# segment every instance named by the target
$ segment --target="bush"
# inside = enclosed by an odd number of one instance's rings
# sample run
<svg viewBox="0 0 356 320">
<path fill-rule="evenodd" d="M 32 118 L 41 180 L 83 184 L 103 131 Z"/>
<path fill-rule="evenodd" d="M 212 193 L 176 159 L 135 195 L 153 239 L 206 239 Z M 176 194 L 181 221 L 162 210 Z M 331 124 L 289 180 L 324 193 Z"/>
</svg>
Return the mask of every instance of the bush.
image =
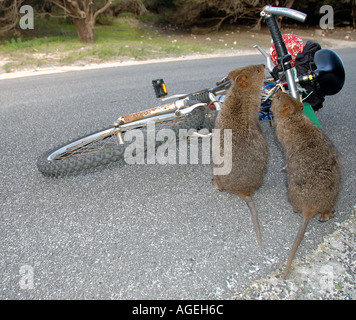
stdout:
<svg viewBox="0 0 356 320">
<path fill-rule="evenodd" d="M 158 14 L 163 20 L 172 24 L 188 27 L 196 25 L 205 25 L 210 26 L 215 24 L 219 27 L 224 20 L 228 20 L 241 23 L 246 22 L 252 25 L 256 24 L 259 19 L 259 13 L 266 4 L 283 7 L 290 7 L 304 12 L 308 14 L 308 18 L 307 23 L 315 25 L 319 23 L 321 16 L 319 12 L 320 7 L 327 4 L 333 7 L 335 15 L 335 24 L 353 24 L 355 29 L 356 4 L 356 0 L 299 0 L 301 1 L 285 0 L 276 1 L 270 0 L 266 1 L 262 0 L 192 0 L 142 0 L 148 10 Z"/>
</svg>

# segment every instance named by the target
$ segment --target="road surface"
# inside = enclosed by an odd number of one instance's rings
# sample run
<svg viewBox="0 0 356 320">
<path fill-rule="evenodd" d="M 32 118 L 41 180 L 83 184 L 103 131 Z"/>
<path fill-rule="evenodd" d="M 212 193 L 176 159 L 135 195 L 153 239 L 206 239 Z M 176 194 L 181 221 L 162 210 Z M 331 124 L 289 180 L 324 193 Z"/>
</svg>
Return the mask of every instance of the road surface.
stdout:
<svg viewBox="0 0 356 320">
<path fill-rule="evenodd" d="M 171 94 L 189 92 L 212 86 L 232 69 L 252 64 L 264 63 L 260 55 L 162 63 L 53 74 L 0 81 L 1 162 L 0 203 L 0 278 L 1 284 L 0 299 L 230 299 L 242 292 L 254 281 L 266 276 L 281 266 L 286 260 L 301 220 L 300 215 L 293 214 L 287 195 L 282 149 L 267 122 L 262 123 L 269 145 L 269 164 L 264 183 L 254 196 L 261 224 L 263 243 L 261 247 L 257 244 L 248 209 L 244 202 L 234 195 L 219 192 L 211 185 L 211 168 L 210 164 L 162 165 L 130 165 L 123 163 L 89 173 L 60 179 L 46 178 L 37 171 L 36 158 L 45 151 L 69 140 L 110 125 L 118 116 L 156 106 L 151 80 L 163 77 Z M 355 204 L 355 185 L 356 115 L 355 96 L 356 80 L 355 49 L 338 50 L 345 64 L 347 77 L 344 89 L 337 95 L 328 98 L 318 117 L 324 131 L 338 148 L 344 159 L 344 184 L 336 210 L 336 217 L 326 223 L 319 223 L 316 217 L 310 223 L 296 258 L 302 257 L 323 242 L 323 237 L 335 231 L 342 222 L 349 218 Z"/>
</svg>

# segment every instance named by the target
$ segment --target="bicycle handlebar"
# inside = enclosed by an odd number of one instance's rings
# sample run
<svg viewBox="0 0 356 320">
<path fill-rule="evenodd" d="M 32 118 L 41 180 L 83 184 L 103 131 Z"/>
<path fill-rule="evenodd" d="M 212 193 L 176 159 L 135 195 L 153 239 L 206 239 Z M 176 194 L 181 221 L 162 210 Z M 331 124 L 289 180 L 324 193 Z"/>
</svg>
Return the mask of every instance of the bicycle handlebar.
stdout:
<svg viewBox="0 0 356 320">
<path fill-rule="evenodd" d="M 291 59 L 291 55 L 289 55 L 286 45 L 283 39 L 281 31 L 278 24 L 276 16 L 282 16 L 291 18 L 301 22 L 305 21 L 307 15 L 301 12 L 288 8 L 265 6 L 261 12 L 260 15 L 265 18 L 266 23 L 268 27 L 276 49 L 279 64 L 284 68 L 285 63 L 288 67 L 289 60 Z M 291 64 L 286 71 L 286 76 L 289 88 L 292 96 L 297 99 L 299 98 L 299 95 L 291 68 Z"/>
<path fill-rule="evenodd" d="M 292 9 L 288 8 L 265 6 L 261 12 L 261 16 L 269 15 L 282 16 L 290 18 L 296 20 L 300 22 L 304 22 L 307 16 L 307 15 L 299 11 Z"/>
</svg>

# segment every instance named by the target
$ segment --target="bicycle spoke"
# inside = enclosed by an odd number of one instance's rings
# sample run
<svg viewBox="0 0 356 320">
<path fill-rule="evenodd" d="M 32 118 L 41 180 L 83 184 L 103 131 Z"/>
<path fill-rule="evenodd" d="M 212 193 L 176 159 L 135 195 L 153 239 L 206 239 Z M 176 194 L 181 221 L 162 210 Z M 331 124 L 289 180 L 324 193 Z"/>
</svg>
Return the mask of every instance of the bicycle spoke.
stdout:
<svg viewBox="0 0 356 320">
<path fill-rule="evenodd" d="M 67 151 L 57 155 L 54 159 L 55 160 L 60 160 L 85 154 L 87 154 L 107 149 L 116 147 L 118 144 L 116 136 L 112 135 L 104 139 L 99 139 L 95 141 L 85 144 L 81 146 L 77 146 L 71 150 L 67 150 Z"/>
</svg>

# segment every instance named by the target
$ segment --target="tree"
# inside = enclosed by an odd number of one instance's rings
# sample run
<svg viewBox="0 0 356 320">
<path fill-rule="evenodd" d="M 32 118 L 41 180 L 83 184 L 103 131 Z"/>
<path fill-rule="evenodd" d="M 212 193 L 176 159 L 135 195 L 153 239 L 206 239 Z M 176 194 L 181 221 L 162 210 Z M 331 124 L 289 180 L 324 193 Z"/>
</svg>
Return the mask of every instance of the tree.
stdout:
<svg viewBox="0 0 356 320">
<path fill-rule="evenodd" d="M 35 1 L 21 0 L 0 0 L 0 32 L 3 33 L 9 31 L 15 27 L 19 18 L 19 10 L 23 2 L 30 2 L 30 5 L 44 5 L 52 4 L 64 10 L 66 16 L 68 16 L 72 18 L 75 25 L 79 37 L 82 42 L 94 42 L 95 39 L 94 34 L 94 28 L 97 17 L 107 9 L 109 8 L 113 1 L 114 0 L 39 0 Z"/>
<path fill-rule="evenodd" d="M 352 11 L 353 25 L 353 29 L 356 29 L 356 0 L 352 0 Z"/>
<path fill-rule="evenodd" d="M 55 5 L 64 10 L 66 14 L 72 18 L 76 28 L 79 38 L 83 42 L 94 42 L 95 39 L 94 34 L 94 28 L 97 17 L 107 9 L 112 4 L 113 0 L 107 0 L 103 2 L 96 0 L 49 0 L 49 2 Z"/>
<path fill-rule="evenodd" d="M 12 29 L 16 26 L 18 20 L 19 14 L 19 9 L 24 0 L 3 0 L 5 1 L 0 1 L 0 33 L 4 33 Z"/>
<path fill-rule="evenodd" d="M 245 20 L 254 25 L 256 29 L 260 28 L 261 19 L 259 14 L 263 7 L 268 4 L 276 6 L 284 6 L 291 7 L 295 0 L 207 0 L 146 0 L 145 2 L 147 9 L 160 13 L 163 8 L 170 8 L 164 14 L 170 23 L 191 27 L 193 33 L 206 33 L 218 30 L 225 21 L 229 20 L 233 22 Z"/>
<path fill-rule="evenodd" d="M 341 25 L 349 23 L 356 29 L 356 0 L 301 0 L 297 1 L 291 0 L 143 0 L 147 9 L 158 14 L 162 18 L 161 21 L 179 25 L 185 27 L 191 27 L 193 32 L 204 33 L 215 31 L 219 29 L 224 22 L 229 21 L 235 23 L 247 23 L 256 29 L 260 29 L 262 20 L 259 14 L 263 7 L 267 5 L 292 8 L 304 12 L 308 14 L 308 19 L 306 23 L 313 25 L 318 25 L 320 20 L 319 8 L 325 4 L 332 5 L 335 15 L 335 22 Z M 282 18 L 277 19 L 281 22 Z"/>
</svg>

